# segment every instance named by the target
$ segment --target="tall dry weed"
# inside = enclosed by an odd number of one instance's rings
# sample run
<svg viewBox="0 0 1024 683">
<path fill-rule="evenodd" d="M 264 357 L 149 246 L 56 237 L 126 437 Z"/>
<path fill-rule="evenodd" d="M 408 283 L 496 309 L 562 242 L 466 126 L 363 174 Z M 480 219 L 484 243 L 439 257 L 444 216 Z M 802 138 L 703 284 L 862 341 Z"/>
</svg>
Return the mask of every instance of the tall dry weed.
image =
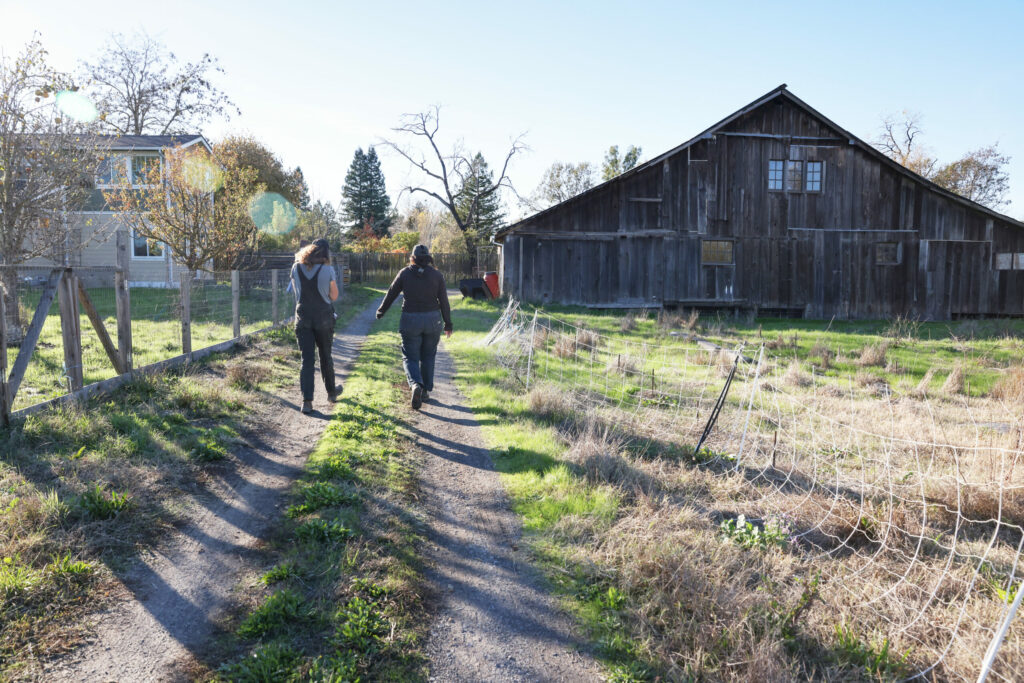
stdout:
<svg viewBox="0 0 1024 683">
<path fill-rule="evenodd" d="M 884 367 L 886 364 L 886 357 L 890 346 L 889 342 L 880 342 L 880 343 L 869 345 L 862 350 L 860 356 L 857 361 L 857 364 L 863 367 L 871 367 L 875 366 Z"/>
<path fill-rule="evenodd" d="M 1014 403 L 1024 403 L 1024 366 L 1019 366 L 1011 368 L 999 378 L 992 388 L 991 393 L 992 397 L 1004 401 Z"/>
<path fill-rule="evenodd" d="M 942 391 L 947 394 L 960 394 L 964 393 L 965 383 L 965 372 L 963 362 L 958 362 L 951 370 L 942 386 Z"/>
</svg>

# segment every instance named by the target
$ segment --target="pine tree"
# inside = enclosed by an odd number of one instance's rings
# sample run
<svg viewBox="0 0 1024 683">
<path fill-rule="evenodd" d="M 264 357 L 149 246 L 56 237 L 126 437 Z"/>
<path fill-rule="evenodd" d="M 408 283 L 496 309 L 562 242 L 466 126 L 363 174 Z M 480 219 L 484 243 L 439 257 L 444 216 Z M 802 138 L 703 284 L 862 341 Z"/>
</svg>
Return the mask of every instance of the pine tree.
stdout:
<svg viewBox="0 0 1024 683">
<path fill-rule="evenodd" d="M 390 200 L 387 194 L 385 181 L 376 152 L 372 147 L 366 154 L 358 147 L 346 176 L 342 193 L 342 217 L 350 234 L 357 234 L 366 226 L 371 227 L 374 233 L 381 237 L 387 236 L 392 217 Z"/>
<path fill-rule="evenodd" d="M 504 215 L 498 190 L 486 193 L 494 184 L 493 175 L 482 155 L 479 151 L 472 160 L 471 171 L 456 196 L 456 209 L 465 224 L 466 239 L 471 248 L 488 241 L 503 224 Z"/>
</svg>

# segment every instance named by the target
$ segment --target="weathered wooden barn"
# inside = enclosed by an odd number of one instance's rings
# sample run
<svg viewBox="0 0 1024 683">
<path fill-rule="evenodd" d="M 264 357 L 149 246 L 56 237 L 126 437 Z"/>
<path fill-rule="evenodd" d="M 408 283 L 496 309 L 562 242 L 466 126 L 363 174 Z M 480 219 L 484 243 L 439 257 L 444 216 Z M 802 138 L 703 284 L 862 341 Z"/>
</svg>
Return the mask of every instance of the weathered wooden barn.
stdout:
<svg viewBox="0 0 1024 683">
<path fill-rule="evenodd" d="M 929 319 L 1024 314 L 1024 223 L 953 194 L 904 168 L 805 104 L 782 85 L 681 145 L 605 183 L 502 230 L 495 238 L 502 246 L 502 291 L 528 301 L 607 307 L 681 306 L 752 309 L 764 314 L 797 315 L 814 318 L 876 318 L 905 315 Z"/>
</svg>

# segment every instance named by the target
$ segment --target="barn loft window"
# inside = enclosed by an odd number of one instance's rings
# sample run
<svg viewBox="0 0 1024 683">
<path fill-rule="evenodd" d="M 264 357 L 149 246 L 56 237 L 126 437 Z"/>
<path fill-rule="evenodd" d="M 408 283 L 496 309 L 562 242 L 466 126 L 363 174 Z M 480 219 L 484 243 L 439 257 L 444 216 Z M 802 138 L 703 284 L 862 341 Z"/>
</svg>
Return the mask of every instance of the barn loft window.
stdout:
<svg viewBox="0 0 1024 683">
<path fill-rule="evenodd" d="M 1010 270 L 1013 268 L 1014 254 L 1010 253 L 997 253 L 995 256 L 995 270 Z"/>
<path fill-rule="evenodd" d="M 820 192 L 821 190 L 823 175 L 823 162 L 819 161 L 808 161 L 806 164 L 806 169 L 805 190 L 808 192 Z"/>
<path fill-rule="evenodd" d="M 798 192 L 802 190 L 802 161 L 789 160 L 786 162 L 785 177 L 785 182 L 786 190 Z"/>
<path fill-rule="evenodd" d="M 876 265 L 899 265 L 901 253 L 900 244 L 896 242 L 880 242 L 875 244 L 875 259 Z"/>
<path fill-rule="evenodd" d="M 783 190 L 783 172 L 784 162 L 781 160 L 769 160 L 768 190 Z"/>
<path fill-rule="evenodd" d="M 1024 270 L 1024 253 L 1016 253 L 1014 256 L 1014 270 Z"/>
<path fill-rule="evenodd" d="M 719 240 L 702 240 L 702 265 L 731 265 L 734 263 L 733 254 L 733 244 L 731 241 Z"/>
</svg>

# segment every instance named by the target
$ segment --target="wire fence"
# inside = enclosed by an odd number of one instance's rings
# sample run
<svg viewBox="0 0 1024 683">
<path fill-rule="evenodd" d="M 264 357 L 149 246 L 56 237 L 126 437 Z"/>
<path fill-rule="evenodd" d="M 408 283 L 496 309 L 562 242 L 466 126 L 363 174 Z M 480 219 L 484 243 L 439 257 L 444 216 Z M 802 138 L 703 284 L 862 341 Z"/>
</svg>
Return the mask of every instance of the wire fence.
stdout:
<svg viewBox="0 0 1024 683">
<path fill-rule="evenodd" d="M 1024 542 L 1024 420 L 1019 407 L 994 398 L 931 396 L 925 386 L 899 396 L 883 380 L 833 376 L 773 356 L 765 345 L 721 349 L 695 337 L 658 345 L 623 334 L 605 334 L 512 301 L 484 341 L 523 390 L 557 392 L 568 401 L 570 414 L 641 449 L 675 454 L 716 474 L 727 484 L 728 499 L 708 502 L 720 517 L 741 514 L 761 532 L 784 530 L 801 565 L 821 571 L 822 599 L 833 611 L 837 632 L 849 624 L 880 635 L 893 653 L 905 653 L 914 675 L 939 680 L 1024 680 L 1024 620 L 1014 618 L 1022 600 L 1021 553 Z"/>
<path fill-rule="evenodd" d="M 352 282 L 371 284 L 390 284 L 398 272 L 409 264 L 409 255 L 405 253 L 348 253 L 347 258 L 347 268 Z M 455 286 L 460 279 L 483 277 L 484 272 L 497 272 L 500 259 L 499 251 L 495 248 L 479 248 L 476 254 L 433 254 L 434 265 L 445 277 L 449 285 Z"/>
<path fill-rule="evenodd" d="M 288 270 L 228 271 L 202 274 L 190 283 L 187 312 L 183 305 L 182 288 L 132 285 L 123 279 L 123 295 L 117 291 L 117 268 L 84 268 L 20 267 L 2 272 L 4 299 L 3 333 L 7 358 L 0 381 L 6 386 L 8 414 L 122 375 L 125 370 L 138 370 L 183 356 L 189 349 L 194 353 L 288 321 L 293 315 L 294 297 L 288 290 Z M 76 324 L 66 324 L 61 309 L 62 296 L 68 300 Z M 80 347 L 76 353 L 67 353 L 66 344 Z M 61 287 L 69 283 L 68 296 L 62 294 Z M 182 337 L 187 328 L 190 344 Z M 12 387 L 8 380 L 14 378 L 17 385 Z M 119 304 L 127 309 L 119 314 Z M 46 309 L 37 313 L 42 302 Z"/>
</svg>

